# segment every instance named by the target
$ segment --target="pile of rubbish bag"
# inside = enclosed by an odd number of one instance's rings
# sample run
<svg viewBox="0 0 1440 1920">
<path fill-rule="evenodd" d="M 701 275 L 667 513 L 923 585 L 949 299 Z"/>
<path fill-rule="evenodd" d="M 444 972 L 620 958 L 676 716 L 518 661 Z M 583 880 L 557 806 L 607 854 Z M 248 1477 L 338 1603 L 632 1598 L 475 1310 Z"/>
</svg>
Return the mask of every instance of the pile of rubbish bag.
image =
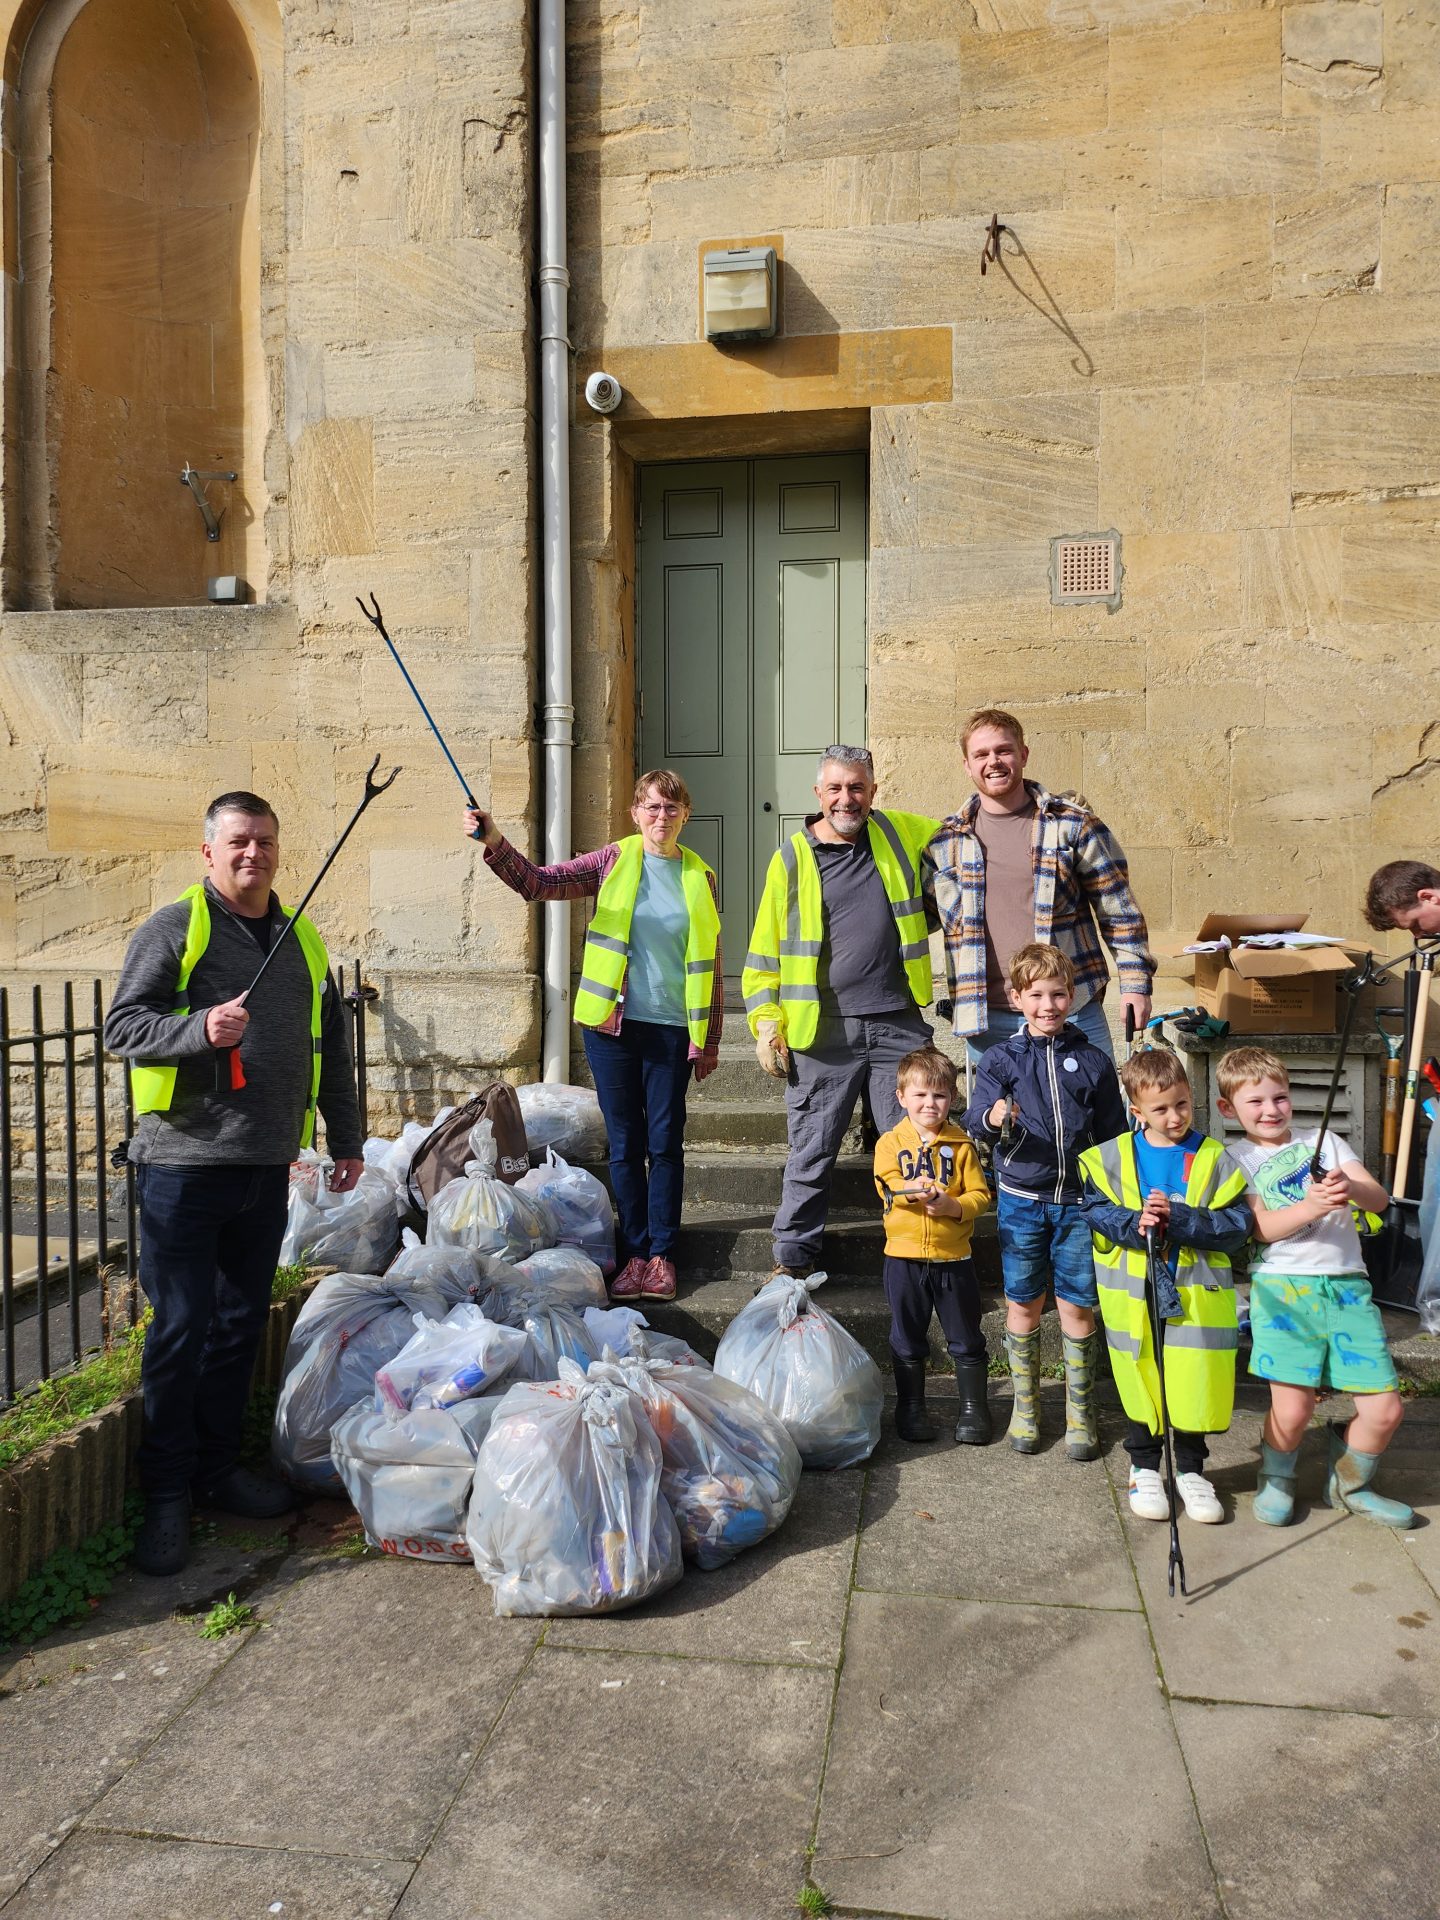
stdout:
<svg viewBox="0 0 1440 1920">
<path fill-rule="evenodd" d="M 470 1131 L 464 1174 L 434 1191 L 421 1234 L 406 1226 L 408 1163 L 428 1130 L 413 1122 L 399 1141 L 368 1141 L 357 1195 L 327 1195 L 324 1158 L 307 1154 L 292 1171 L 289 1257 L 316 1260 L 327 1242 L 351 1253 L 351 1263 L 319 1280 L 297 1318 L 287 1351 L 271 1446 L 278 1468 L 299 1487 L 348 1494 L 373 1545 L 390 1554 L 448 1563 L 471 1561 L 492 1590 L 496 1614 L 587 1614 L 631 1606 L 668 1589 L 688 1564 L 711 1571 L 772 1534 L 788 1516 L 804 1466 L 845 1466 L 865 1458 L 877 1442 L 883 1390 L 875 1364 L 811 1296 L 820 1279 L 771 1281 L 727 1328 L 713 1369 L 686 1341 L 654 1331 L 637 1308 L 608 1304 L 603 1274 L 614 1262 L 614 1229 L 605 1188 L 549 1139 L 541 1163 L 512 1185 L 497 1179 L 493 1128 L 483 1119 Z M 595 1153 L 586 1089 L 520 1089 L 557 1133 L 566 1122 L 565 1151 Z"/>
</svg>

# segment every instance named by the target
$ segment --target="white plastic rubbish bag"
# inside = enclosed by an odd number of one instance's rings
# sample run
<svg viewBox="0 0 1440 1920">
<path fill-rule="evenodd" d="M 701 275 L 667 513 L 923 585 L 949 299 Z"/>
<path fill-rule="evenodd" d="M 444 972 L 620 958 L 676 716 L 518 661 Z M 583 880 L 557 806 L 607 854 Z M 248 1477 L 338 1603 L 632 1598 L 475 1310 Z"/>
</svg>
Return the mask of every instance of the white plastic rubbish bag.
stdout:
<svg viewBox="0 0 1440 1920">
<path fill-rule="evenodd" d="M 375 1403 L 396 1418 L 412 1409 L 451 1408 L 459 1402 L 489 1392 L 514 1366 L 528 1345 L 526 1332 L 488 1320 L 478 1306 L 468 1302 L 456 1307 L 440 1321 L 419 1313 L 413 1316 L 414 1333 L 400 1351 L 375 1372 Z"/>
<path fill-rule="evenodd" d="M 402 1231 L 402 1249 L 386 1271 L 386 1278 L 397 1284 L 420 1284 L 433 1286 L 449 1294 L 456 1305 L 462 1299 L 476 1297 L 490 1285 L 494 1284 L 481 1257 L 468 1248 L 428 1245 L 410 1228 Z"/>
<path fill-rule="evenodd" d="M 608 1347 L 615 1357 L 652 1357 L 710 1370 L 708 1361 L 680 1338 L 655 1331 L 649 1327 L 644 1315 L 633 1307 L 615 1306 L 603 1309 L 586 1307 L 583 1314 L 584 1323 L 599 1353 Z"/>
<path fill-rule="evenodd" d="M 608 1352 L 590 1369 L 589 1380 L 619 1380 L 638 1395 L 662 1449 L 662 1489 L 676 1517 L 685 1556 L 711 1571 L 773 1532 L 789 1513 L 802 1473 L 801 1457 L 783 1424 L 752 1392 L 713 1372 L 654 1359 L 617 1360 Z"/>
<path fill-rule="evenodd" d="M 532 1290 L 551 1300 L 574 1306 L 579 1310 L 607 1304 L 608 1297 L 603 1277 L 597 1264 L 574 1246 L 556 1246 L 539 1250 L 517 1263 L 516 1270 Z"/>
<path fill-rule="evenodd" d="M 331 1448 L 334 1467 L 361 1519 L 368 1542 L 386 1554 L 437 1561 L 469 1562 L 471 1557 L 464 1531 L 479 1446 L 503 1397 L 503 1390 L 482 1398 L 464 1400 L 451 1409 L 414 1410 L 394 1420 L 366 1399 L 343 1415 L 332 1431 Z"/>
<path fill-rule="evenodd" d="M 550 1147 L 572 1160 L 604 1161 L 608 1152 L 608 1136 L 597 1097 L 590 1088 L 548 1083 L 521 1085 L 517 1091 L 531 1153 Z"/>
<path fill-rule="evenodd" d="M 373 1397 L 375 1372 L 398 1353 L 413 1334 L 416 1312 L 440 1319 L 457 1303 L 446 1289 L 422 1283 L 396 1285 L 389 1276 L 340 1273 L 322 1278 L 303 1305 L 290 1334 L 272 1433 L 272 1454 L 279 1471 L 294 1484 L 319 1490 L 339 1490 L 330 1454 L 330 1436 L 334 1424 L 356 1401 Z"/>
<path fill-rule="evenodd" d="M 280 1265 L 303 1263 L 314 1266 L 330 1266 L 349 1273 L 383 1273 L 399 1246 L 400 1235 L 393 1183 L 372 1167 L 366 1167 L 352 1190 L 342 1193 L 332 1192 L 321 1184 L 312 1198 L 307 1198 L 304 1184 L 291 1183 L 287 1227 L 279 1258 Z"/>
<path fill-rule="evenodd" d="M 517 1184 L 520 1189 L 543 1197 L 555 1219 L 557 1244 L 576 1247 L 596 1263 L 604 1275 L 613 1271 L 616 1263 L 615 1222 L 610 1197 L 601 1181 L 583 1167 L 572 1166 L 548 1146 L 542 1164 L 533 1168 Z"/>
<path fill-rule="evenodd" d="M 323 1190 L 334 1163 L 330 1156 L 312 1148 L 302 1148 L 289 1170 L 289 1186 L 292 1193 L 298 1189 L 307 1201 L 314 1203 L 318 1192 Z"/>
<path fill-rule="evenodd" d="M 496 1411 L 478 1457 L 466 1536 L 477 1570 L 493 1590 L 496 1615 L 580 1615 L 628 1607 L 675 1584 L 682 1572 L 680 1537 L 673 1514 L 661 1491 L 661 1448 L 636 1394 L 613 1379 L 590 1386 L 580 1368 L 563 1360 L 558 1381 L 512 1386 Z"/>
<path fill-rule="evenodd" d="M 833 1316 L 815 1304 L 811 1294 L 827 1277 L 821 1272 L 803 1280 L 781 1275 L 767 1283 L 728 1325 L 716 1351 L 714 1371 L 755 1393 L 784 1422 L 807 1468 L 840 1468 L 866 1460 L 879 1441 L 884 1394 L 883 1382 L 874 1361 Z"/>
<path fill-rule="evenodd" d="M 514 1263 L 541 1247 L 555 1244 L 557 1223 L 543 1199 L 500 1181 L 496 1173 L 496 1150 L 491 1122 L 483 1119 L 472 1129 L 469 1139 L 471 1156 L 461 1177 L 448 1183 L 433 1197 L 428 1213 L 427 1238 L 431 1244 L 467 1246 L 478 1252 L 495 1254 Z"/>
<path fill-rule="evenodd" d="M 512 1369 L 515 1378 L 545 1382 L 558 1378 L 560 1361 L 568 1360 L 583 1372 L 600 1353 L 578 1310 L 529 1289 L 499 1286 L 481 1299 L 481 1308 L 490 1318 L 504 1325 L 524 1330 L 527 1345 Z"/>
</svg>

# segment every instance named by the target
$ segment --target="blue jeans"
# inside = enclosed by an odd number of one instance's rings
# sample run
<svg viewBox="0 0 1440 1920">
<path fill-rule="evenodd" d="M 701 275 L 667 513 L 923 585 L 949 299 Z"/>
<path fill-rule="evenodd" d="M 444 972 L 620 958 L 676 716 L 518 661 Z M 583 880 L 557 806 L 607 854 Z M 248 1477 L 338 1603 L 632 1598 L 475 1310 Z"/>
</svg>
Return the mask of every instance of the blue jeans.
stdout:
<svg viewBox="0 0 1440 1920">
<path fill-rule="evenodd" d="M 1057 1297 L 1081 1308 L 1096 1309 L 1098 1305 L 1091 1232 L 1078 1205 L 1029 1200 L 1001 1189 L 997 1197 L 997 1229 L 1002 1261 L 1003 1287 L 1007 1298 L 1024 1305 L 1042 1298 L 1051 1284 Z"/>
<path fill-rule="evenodd" d="M 990 1024 L 982 1032 L 968 1037 L 966 1042 L 972 1062 L 978 1063 L 986 1050 L 1009 1039 L 1026 1023 L 1020 1012 L 990 1009 Z M 1069 1019 L 1092 1043 L 1101 1048 L 1109 1058 L 1114 1059 L 1113 1045 L 1102 1003 L 1092 999 L 1070 1014 Z"/>
<path fill-rule="evenodd" d="M 146 1494 L 168 1497 L 217 1478 L 236 1464 L 254 1364 L 269 1311 L 275 1272 L 287 1217 L 288 1165 L 244 1168 L 144 1165 L 135 1168 L 141 1245 L 140 1279 L 155 1316 L 145 1339 L 142 1368 L 144 1428 L 136 1465 Z"/>
<path fill-rule="evenodd" d="M 609 1165 L 619 1224 L 618 1253 L 622 1267 L 630 1258 L 672 1257 L 683 1203 L 683 1143 L 686 1114 L 686 1091 L 691 1075 L 688 1028 L 627 1020 L 615 1036 L 587 1028 L 583 1032 L 584 1048 L 609 1136 Z"/>
</svg>

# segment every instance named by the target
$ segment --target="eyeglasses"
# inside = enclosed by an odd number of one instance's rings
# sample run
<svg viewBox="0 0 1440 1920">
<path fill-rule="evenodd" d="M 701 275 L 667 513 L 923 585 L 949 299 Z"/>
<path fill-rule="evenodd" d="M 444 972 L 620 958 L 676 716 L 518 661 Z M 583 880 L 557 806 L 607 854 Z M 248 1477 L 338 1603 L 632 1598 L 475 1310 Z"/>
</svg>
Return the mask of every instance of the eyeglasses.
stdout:
<svg viewBox="0 0 1440 1920">
<path fill-rule="evenodd" d="M 649 816 L 676 817 L 685 811 L 681 805 L 674 803 L 638 803 L 635 810 Z"/>
<path fill-rule="evenodd" d="M 864 765 L 873 773 L 873 758 L 868 750 L 848 744 L 836 743 L 826 748 L 821 757 L 821 764 L 833 762 L 845 765 Z"/>
</svg>

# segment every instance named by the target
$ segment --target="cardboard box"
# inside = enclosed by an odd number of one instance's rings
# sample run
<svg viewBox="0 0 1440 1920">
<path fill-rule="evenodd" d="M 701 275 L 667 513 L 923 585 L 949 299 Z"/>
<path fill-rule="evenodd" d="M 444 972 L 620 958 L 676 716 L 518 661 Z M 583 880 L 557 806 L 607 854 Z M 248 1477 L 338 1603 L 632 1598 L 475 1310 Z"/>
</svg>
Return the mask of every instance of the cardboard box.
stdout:
<svg viewBox="0 0 1440 1920">
<path fill-rule="evenodd" d="M 1230 950 L 1182 956 L 1187 978 L 1193 979 L 1196 1002 L 1215 1017 L 1227 1021 L 1233 1034 L 1327 1033 L 1337 1031 L 1337 981 L 1358 966 L 1366 950 L 1340 945 L 1298 949 L 1247 947 L 1238 944 L 1246 935 L 1301 930 L 1307 914 L 1243 915 L 1209 914 L 1194 939 L 1205 942 L 1226 936 L 1234 943 Z"/>
</svg>

